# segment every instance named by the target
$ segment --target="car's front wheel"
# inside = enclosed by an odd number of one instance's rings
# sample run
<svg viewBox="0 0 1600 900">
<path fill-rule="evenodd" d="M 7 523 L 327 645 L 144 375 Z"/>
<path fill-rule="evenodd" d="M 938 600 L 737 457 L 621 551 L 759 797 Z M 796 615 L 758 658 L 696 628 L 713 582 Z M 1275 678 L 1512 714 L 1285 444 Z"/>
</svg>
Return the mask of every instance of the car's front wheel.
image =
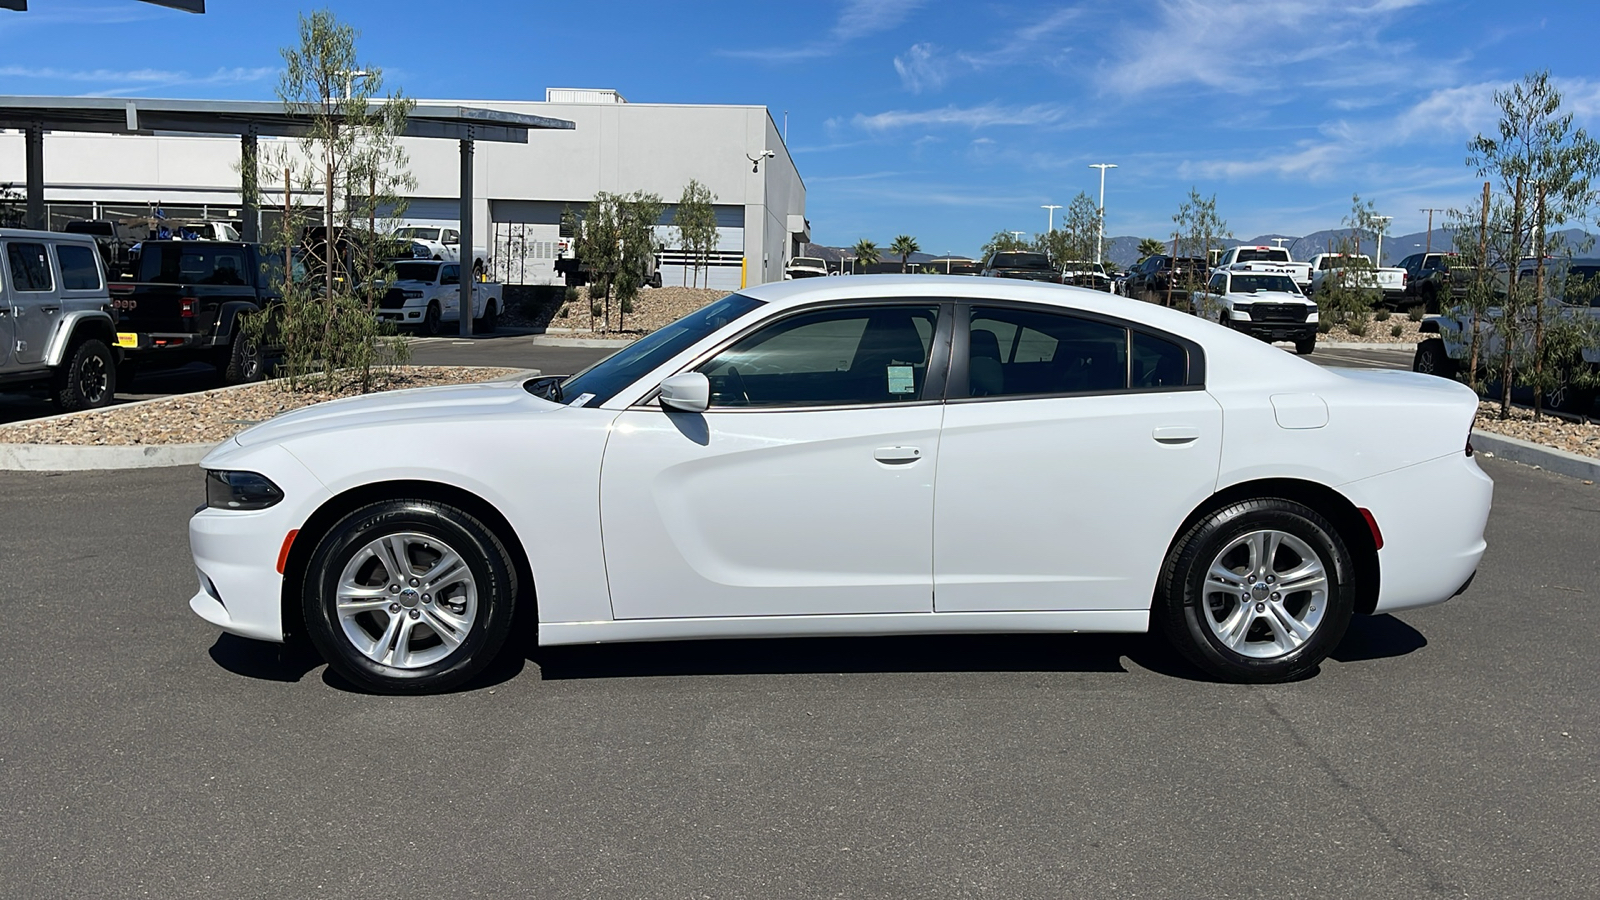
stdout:
<svg viewBox="0 0 1600 900">
<path fill-rule="evenodd" d="M 1311 508 L 1288 500 L 1271 498 L 1237 502 L 1203 517 L 1177 540 L 1163 568 L 1155 614 L 1158 625 L 1177 650 L 1207 673 L 1226 681 L 1262 683 L 1290 680 L 1309 673 L 1340 643 L 1354 610 L 1354 561 L 1335 527 Z"/>
<path fill-rule="evenodd" d="M 86 339 L 69 348 L 65 359 L 54 375 L 51 386 L 51 398 L 59 409 L 66 412 L 104 407 L 112 402 L 116 389 L 116 362 L 108 346 L 98 339 Z"/>
<path fill-rule="evenodd" d="M 1434 337 L 1419 342 L 1414 358 L 1413 371 L 1424 374 L 1429 374 L 1448 379 L 1454 378 L 1458 369 L 1456 361 L 1449 357 L 1444 341 L 1440 338 Z"/>
<path fill-rule="evenodd" d="M 514 569 L 505 546 L 490 528 L 465 510 L 433 501 L 397 500 L 370 504 L 347 515 L 321 538 L 308 565 L 301 595 L 308 636 L 332 668 L 359 686 L 384 693 L 421 693 L 448 690 L 471 678 L 494 659 L 510 632 L 516 593 Z"/>
</svg>

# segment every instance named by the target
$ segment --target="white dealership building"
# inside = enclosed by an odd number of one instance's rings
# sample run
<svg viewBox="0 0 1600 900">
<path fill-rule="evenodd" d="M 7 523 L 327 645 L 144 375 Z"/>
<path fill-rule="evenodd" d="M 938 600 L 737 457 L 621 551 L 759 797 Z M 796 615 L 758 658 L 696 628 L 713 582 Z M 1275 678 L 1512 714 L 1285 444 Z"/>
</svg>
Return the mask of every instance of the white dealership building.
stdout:
<svg viewBox="0 0 1600 900">
<path fill-rule="evenodd" d="M 674 202 L 692 178 L 715 194 L 719 239 L 710 270 L 710 287 L 729 288 L 781 279 L 786 263 L 810 237 L 805 214 L 805 186 L 768 110 L 762 106 L 627 103 L 615 90 L 550 89 L 544 102 L 491 100 L 426 101 L 568 120 L 574 129 L 531 131 L 527 143 L 478 143 L 474 168 L 474 244 L 489 251 L 495 276 L 514 285 L 559 283 L 553 264 L 559 252 L 561 211 L 580 208 L 600 192 L 654 192 L 668 204 L 663 223 L 671 223 Z M 44 196 L 52 229 L 74 219 L 144 217 L 158 210 L 168 217 L 237 219 L 241 212 L 238 138 L 187 134 L 113 134 L 53 131 L 44 135 Z M 405 138 L 416 187 L 402 221 L 408 224 L 454 227 L 459 223 L 460 157 L 455 141 Z M 26 164 L 23 134 L 0 131 L 0 185 L 22 186 Z M 681 284 L 684 272 L 673 228 L 662 227 L 664 284 Z M 283 193 L 265 166 L 261 173 L 263 217 L 271 219 Z M 261 137 L 263 156 L 274 139 Z"/>
</svg>

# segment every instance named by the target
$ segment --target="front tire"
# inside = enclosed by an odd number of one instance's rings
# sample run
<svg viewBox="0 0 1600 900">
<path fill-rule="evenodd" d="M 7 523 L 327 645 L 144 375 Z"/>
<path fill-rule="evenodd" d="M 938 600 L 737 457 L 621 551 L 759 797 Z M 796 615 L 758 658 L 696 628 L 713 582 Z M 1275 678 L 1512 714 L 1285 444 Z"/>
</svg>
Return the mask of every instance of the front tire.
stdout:
<svg viewBox="0 0 1600 900">
<path fill-rule="evenodd" d="M 100 340 L 91 338 L 82 341 L 71 347 L 53 377 L 51 387 L 51 398 L 59 410 L 67 412 L 105 407 L 113 401 L 116 388 L 116 362 L 108 346 Z"/>
<path fill-rule="evenodd" d="M 302 590 L 302 605 L 309 638 L 331 667 L 358 686 L 381 693 L 417 694 L 447 691 L 470 679 L 496 658 L 511 630 L 516 594 L 515 570 L 505 546 L 490 528 L 464 510 L 434 501 L 396 500 L 371 504 L 346 515 L 320 540 L 307 568 Z"/>
<path fill-rule="evenodd" d="M 1286 499 L 1265 498 L 1238 502 L 1205 516 L 1178 539 L 1164 564 L 1158 589 L 1155 624 L 1182 655 L 1217 679 L 1243 683 L 1269 683 L 1296 679 L 1313 671 L 1342 640 L 1355 606 L 1354 561 L 1336 528 L 1312 509 Z"/>
<path fill-rule="evenodd" d="M 421 331 L 428 336 L 436 336 L 440 334 L 442 313 L 439 304 L 435 301 L 429 304 L 421 324 Z"/>
<path fill-rule="evenodd" d="M 1429 374 L 1448 379 L 1454 379 L 1458 369 L 1457 362 L 1449 357 L 1443 339 L 1436 337 L 1422 340 L 1418 345 L 1414 358 L 1413 371 L 1424 374 Z"/>
</svg>

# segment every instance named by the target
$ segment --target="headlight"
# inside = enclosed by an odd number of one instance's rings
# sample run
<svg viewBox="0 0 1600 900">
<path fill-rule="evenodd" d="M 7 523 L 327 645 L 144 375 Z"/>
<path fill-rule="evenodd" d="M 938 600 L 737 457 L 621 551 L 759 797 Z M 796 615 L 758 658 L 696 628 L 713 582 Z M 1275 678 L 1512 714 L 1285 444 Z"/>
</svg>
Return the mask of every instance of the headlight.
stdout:
<svg viewBox="0 0 1600 900">
<path fill-rule="evenodd" d="M 424 296 L 424 292 L 420 291 L 409 290 L 405 291 L 402 291 L 402 296 L 406 299 L 420 299 Z"/>
<path fill-rule="evenodd" d="M 253 472 L 243 472 L 208 470 L 206 474 L 206 484 L 207 506 L 214 509 L 237 510 L 257 510 L 273 506 L 284 497 L 282 490 L 264 476 Z"/>
</svg>

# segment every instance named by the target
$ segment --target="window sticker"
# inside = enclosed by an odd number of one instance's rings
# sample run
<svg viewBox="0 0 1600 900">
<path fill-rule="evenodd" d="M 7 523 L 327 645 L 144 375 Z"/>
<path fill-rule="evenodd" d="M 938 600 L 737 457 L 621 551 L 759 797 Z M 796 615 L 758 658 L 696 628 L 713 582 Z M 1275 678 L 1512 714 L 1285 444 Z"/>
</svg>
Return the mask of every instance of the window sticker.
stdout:
<svg viewBox="0 0 1600 900">
<path fill-rule="evenodd" d="M 915 392 L 913 372 L 913 367 L 908 365 L 891 365 L 887 367 L 888 390 L 891 395 L 911 394 Z"/>
</svg>

